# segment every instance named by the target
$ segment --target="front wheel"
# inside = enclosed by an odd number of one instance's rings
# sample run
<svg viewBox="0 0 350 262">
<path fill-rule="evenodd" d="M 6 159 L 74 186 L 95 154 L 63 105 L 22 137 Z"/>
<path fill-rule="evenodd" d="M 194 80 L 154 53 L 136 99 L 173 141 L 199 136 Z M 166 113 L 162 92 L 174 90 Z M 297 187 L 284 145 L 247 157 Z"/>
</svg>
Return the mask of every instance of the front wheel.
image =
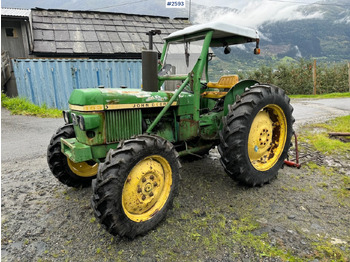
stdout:
<svg viewBox="0 0 350 262">
<path fill-rule="evenodd" d="M 98 168 L 98 164 L 96 162 L 92 161 L 77 163 L 72 161 L 64 155 L 61 151 L 61 138 L 66 139 L 75 137 L 74 129 L 72 125 L 65 125 L 57 130 L 57 131 L 52 137 L 49 145 L 47 151 L 47 161 L 50 169 L 54 176 L 62 183 L 68 186 L 73 187 L 87 187 L 91 185 L 92 179 L 96 176 Z"/>
<path fill-rule="evenodd" d="M 132 139 L 121 142 L 116 150 L 110 150 L 106 157 L 106 161 L 100 165 L 97 178 L 93 183 L 93 189 L 92 206 L 96 216 L 102 225 L 106 227 L 107 231 L 114 235 L 126 236 L 130 238 L 146 233 L 157 225 L 165 216 L 167 211 L 172 205 L 173 200 L 177 192 L 180 164 L 178 160 L 178 155 L 171 143 L 159 137 L 145 135 L 141 135 Z"/>
<path fill-rule="evenodd" d="M 290 104 L 290 100 L 282 89 L 269 85 L 256 85 L 242 95 L 235 104 L 229 107 L 229 112 L 223 122 L 223 128 L 220 134 L 220 144 L 218 148 L 221 155 L 221 162 L 229 176 L 236 180 L 251 186 L 260 185 L 268 182 L 276 176 L 279 169 L 281 168 L 289 150 L 291 138 L 293 133 L 292 125 L 294 121 L 292 114 L 293 109 Z"/>
</svg>

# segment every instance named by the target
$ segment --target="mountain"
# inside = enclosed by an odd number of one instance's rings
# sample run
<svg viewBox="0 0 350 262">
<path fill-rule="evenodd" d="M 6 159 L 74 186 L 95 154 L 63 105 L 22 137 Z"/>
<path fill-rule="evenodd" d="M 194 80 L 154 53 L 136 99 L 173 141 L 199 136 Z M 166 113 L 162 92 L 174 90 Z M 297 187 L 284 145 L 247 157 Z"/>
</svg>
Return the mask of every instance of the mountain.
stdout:
<svg viewBox="0 0 350 262">
<path fill-rule="evenodd" d="M 311 19 L 270 23 L 262 26 L 260 29 L 264 34 L 271 36 L 271 41 L 265 42 L 262 46 L 267 48 L 268 54 L 275 55 L 280 58 L 286 56 L 290 56 L 294 58 L 301 57 L 312 58 L 317 58 L 322 60 L 335 61 L 350 60 L 350 5 L 348 4 L 346 9 L 342 6 L 334 4 L 335 5 L 321 5 L 312 7 L 301 7 L 300 10 L 305 13 L 314 12 L 322 13 L 322 18 Z M 286 48 L 279 49 L 277 48 L 285 45 Z"/>
<path fill-rule="evenodd" d="M 224 62 L 236 63 L 227 70 L 245 70 L 259 65 L 274 64 L 282 59 L 293 60 L 297 60 L 301 58 L 310 59 L 316 59 L 321 62 L 342 62 L 350 60 L 350 3 L 346 0 L 333 1 L 320 1 L 319 4 L 301 6 L 295 11 L 304 16 L 299 19 L 294 19 L 289 18 L 285 20 L 267 21 L 257 27 L 261 37 L 260 43 L 261 55 L 257 57 L 252 54 L 253 46 L 246 45 L 245 47 L 232 48 L 232 52 L 228 55 L 224 55 L 221 50 L 214 53 Z M 229 66 L 224 63 L 222 67 Z M 233 9 L 233 13 L 238 12 Z M 251 61 L 255 61 L 253 66 Z"/>
</svg>

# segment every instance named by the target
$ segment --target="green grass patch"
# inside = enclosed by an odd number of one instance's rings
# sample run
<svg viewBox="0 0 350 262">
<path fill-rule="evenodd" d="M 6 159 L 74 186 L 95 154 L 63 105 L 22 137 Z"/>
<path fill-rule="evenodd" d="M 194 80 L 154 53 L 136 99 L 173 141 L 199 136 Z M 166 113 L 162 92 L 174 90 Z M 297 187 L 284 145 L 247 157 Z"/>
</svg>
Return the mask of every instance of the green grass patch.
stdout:
<svg viewBox="0 0 350 262">
<path fill-rule="evenodd" d="M 165 251 L 157 251 L 156 257 L 160 260 L 167 261 L 195 261 L 202 260 L 203 257 L 198 257 L 198 250 L 200 250 L 200 255 L 211 259 L 216 258 L 218 254 L 225 253 L 230 254 L 230 259 L 234 260 L 235 257 L 240 255 L 240 249 L 236 246 L 240 246 L 245 249 L 260 255 L 261 258 L 272 258 L 277 257 L 283 261 L 303 261 L 303 259 L 293 255 L 291 250 L 282 245 L 271 245 L 269 237 L 267 233 L 260 234 L 255 231 L 260 228 L 260 224 L 252 217 L 248 214 L 242 217 L 233 218 L 229 215 L 218 213 L 215 207 L 205 209 L 205 211 L 197 209 L 191 210 L 194 212 L 185 212 L 186 216 L 178 215 L 181 219 L 171 218 L 167 218 L 168 230 L 163 229 L 154 233 L 152 240 L 154 246 L 165 246 L 167 241 L 171 241 L 172 248 L 170 248 Z M 188 253 L 185 258 L 181 252 L 183 246 L 188 247 Z M 176 227 L 179 231 L 170 229 Z"/>
<path fill-rule="evenodd" d="M 350 177 L 344 175 L 342 178 L 342 183 L 340 183 L 340 188 L 336 189 L 337 197 L 341 205 L 343 205 L 350 206 Z"/>
<path fill-rule="evenodd" d="M 330 138 L 327 132 L 350 132 L 350 114 L 349 116 L 338 117 L 332 120 L 325 122 L 327 123 L 314 124 L 304 127 L 302 135 L 299 136 L 299 140 L 302 142 L 305 142 L 312 145 L 315 149 L 323 153 L 327 154 L 331 154 L 338 153 L 342 154 L 350 151 L 349 143 L 345 143 L 341 141 L 336 138 Z M 316 133 L 315 130 L 319 128 L 320 132 Z"/>
<path fill-rule="evenodd" d="M 350 115 L 347 116 L 339 117 L 331 120 L 325 123 L 315 124 L 312 126 L 324 128 L 328 131 L 331 132 L 350 132 Z"/>
<path fill-rule="evenodd" d="M 344 251 L 343 250 L 339 248 L 339 246 L 333 244 L 328 241 L 324 240 L 322 240 L 319 242 L 312 243 L 315 248 L 314 254 L 313 258 L 321 259 L 321 261 L 332 261 L 347 262 L 348 260 L 348 252 Z"/>
<path fill-rule="evenodd" d="M 311 136 L 313 137 L 308 137 L 309 140 L 315 148 L 319 151 L 327 154 L 331 154 L 336 152 L 341 153 L 345 152 L 349 150 L 349 145 L 346 144 L 338 140 L 326 137 L 326 134 L 319 134 L 315 135 Z"/>
<path fill-rule="evenodd" d="M 317 187 L 325 189 L 331 189 L 332 193 L 338 202 L 340 206 L 350 206 L 350 178 L 346 175 L 340 174 L 336 168 L 326 166 L 322 166 L 318 165 L 314 162 L 311 161 L 305 164 L 309 170 L 309 174 L 316 173 L 320 175 L 320 182 L 317 183 Z"/>
<path fill-rule="evenodd" d="M 252 248 L 255 252 L 260 254 L 261 257 L 278 257 L 284 261 L 303 261 L 303 259 L 293 256 L 291 252 L 283 247 L 273 246 L 270 245 L 267 233 L 260 235 L 256 235 L 252 233 L 254 230 L 259 228 L 259 224 L 250 218 L 245 218 L 233 221 L 231 225 L 231 232 L 233 233 L 232 237 L 233 241 L 242 245 L 246 247 Z"/>
<path fill-rule="evenodd" d="M 40 106 L 36 105 L 33 104 L 26 99 L 24 98 L 14 97 L 16 98 L 10 98 L 6 96 L 6 95 L 2 93 L 1 96 L 1 105 L 6 108 L 12 113 L 10 114 L 19 115 L 27 115 L 40 117 L 47 118 L 58 118 L 62 117 L 62 112 L 61 110 L 49 108 L 45 105 Z"/>
<path fill-rule="evenodd" d="M 308 98 L 312 99 L 313 98 L 318 99 L 335 98 L 339 98 L 350 97 L 350 92 L 347 92 L 343 93 L 331 93 L 327 94 L 311 95 L 289 95 L 290 98 Z"/>
</svg>

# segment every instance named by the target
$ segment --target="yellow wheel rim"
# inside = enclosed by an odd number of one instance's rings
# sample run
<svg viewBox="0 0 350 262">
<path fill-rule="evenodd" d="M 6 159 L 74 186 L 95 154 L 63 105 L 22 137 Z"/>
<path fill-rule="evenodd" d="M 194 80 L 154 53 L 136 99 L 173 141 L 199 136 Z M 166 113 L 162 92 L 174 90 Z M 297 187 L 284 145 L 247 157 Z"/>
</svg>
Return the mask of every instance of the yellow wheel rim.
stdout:
<svg viewBox="0 0 350 262">
<path fill-rule="evenodd" d="M 77 175 L 81 177 L 91 177 L 96 175 L 98 170 L 98 163 L 93 163 L 95 164 L 91 165 L 86 162 L 75 163 L 68 158 L 67 159 L 68 165 L 72 172 Z"/>
<path fill-rule="evenodd" d="M 152 155 L 141 160 L 131 171 L 126 179 L 122 193 L 122 203 L 123 209 L 128 218 L 136 222 L 142 222 L 150 219 L 163 208 L 170 194 L 172 182 L 172 173 L 171 168 L 167 160 L 161 156 L 157 155 Z"/>
<path fill-rule="evenodd" d="M 276 164 L 282 153 L 285 145 L 287 134 L 287 121 L 283 111 L 278 105 L 268 105 L 258 112 L 254 119 L 250 129 L 248 140 L 248 153 L 250 161 L 257 171 L 265 171 L 271 169 Z"/>
</svg>

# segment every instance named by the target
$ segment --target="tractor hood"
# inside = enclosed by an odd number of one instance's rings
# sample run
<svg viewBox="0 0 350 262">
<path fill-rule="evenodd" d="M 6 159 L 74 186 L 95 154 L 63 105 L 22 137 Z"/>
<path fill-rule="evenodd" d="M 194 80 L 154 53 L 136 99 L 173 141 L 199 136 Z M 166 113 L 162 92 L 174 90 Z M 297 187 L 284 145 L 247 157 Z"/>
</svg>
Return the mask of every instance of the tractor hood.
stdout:
<svg viewBox="0 0 350 262">
<path fill-rule="evenodd" d="M 126 90 L 122 89 L 102 89 L 93 88 L 89 89 L 77 89 L 72 92 L 69 101 L 69 105 L 70 109 L 80 111 L 96 111 L 105 110 L 122 109 L 141 108 L 164 107 L 174 94 L 174 92 L 169 91 L 151 92 L 143 91 L 139 89 L 130 89 Z M 189 93 L 184 92 L 180 94 L 178 99 L 174 101 L 173 106 L 184 103 L 189 103 L 193 99 L 193 95 Z"/>
</svg>

